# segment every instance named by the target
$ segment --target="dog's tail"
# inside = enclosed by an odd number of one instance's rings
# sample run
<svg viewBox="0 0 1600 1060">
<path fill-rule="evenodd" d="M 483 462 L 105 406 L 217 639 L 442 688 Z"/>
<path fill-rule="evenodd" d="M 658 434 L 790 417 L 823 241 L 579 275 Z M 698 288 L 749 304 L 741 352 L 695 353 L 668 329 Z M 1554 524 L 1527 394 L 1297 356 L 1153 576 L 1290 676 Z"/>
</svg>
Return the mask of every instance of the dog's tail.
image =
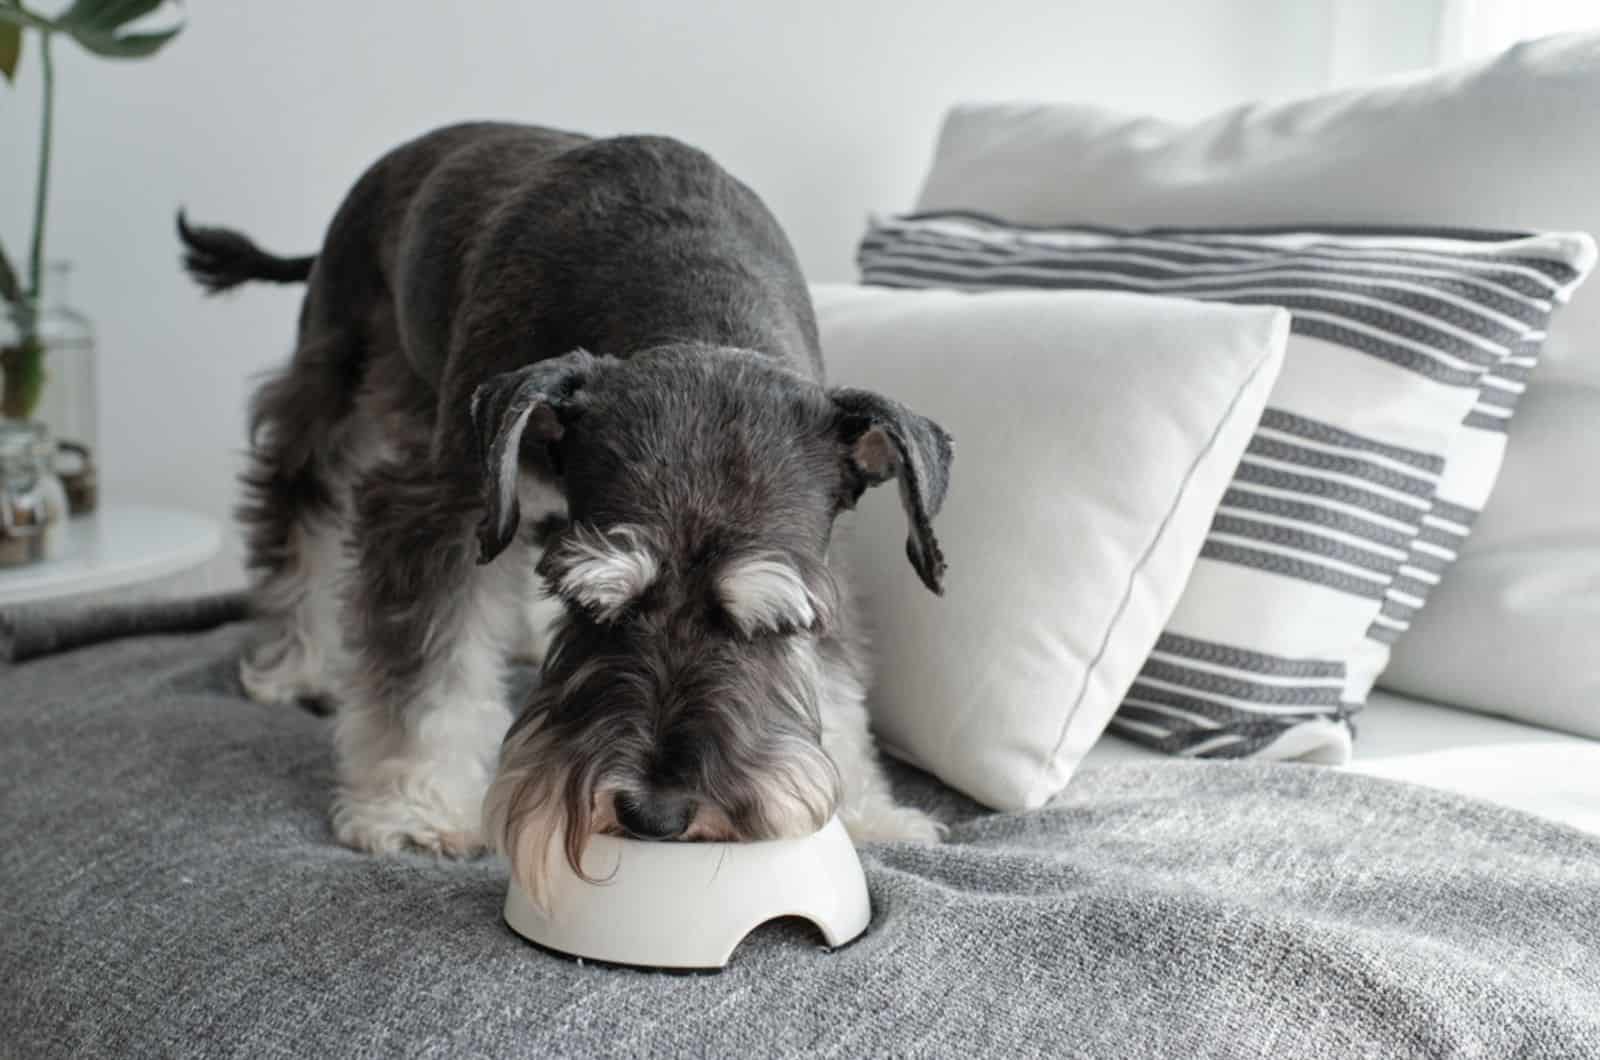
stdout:
<svg viewBox="0 0 1600 1060">
<path fill-rule="evenodd" d="M 177 217 L 178 234 L 186 249 L 182 257 L 183 265 L 194 280 L 212 294 L 220 293 L 247 281 L 258 280 L 280 283 L 299 283 L 309 278 L 316 256 L 282 257 L 268 253 L 243 234 L 231 229 L 190 225 L 182 209 Z"/>
</svg>

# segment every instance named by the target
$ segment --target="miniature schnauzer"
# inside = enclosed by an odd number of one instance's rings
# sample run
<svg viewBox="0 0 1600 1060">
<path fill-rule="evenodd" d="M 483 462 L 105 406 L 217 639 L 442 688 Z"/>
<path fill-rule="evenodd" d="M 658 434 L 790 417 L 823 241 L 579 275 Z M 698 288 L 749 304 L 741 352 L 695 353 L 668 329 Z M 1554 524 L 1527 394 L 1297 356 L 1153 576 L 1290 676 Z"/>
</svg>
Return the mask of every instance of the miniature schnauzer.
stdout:
<svg viewBox="0 0 1600 1060">
<path fill-rule="evenodd" d="M 863 635 L 832 544 L 835 521 L 869 487 L 895 478 L 910 525 L 906 554 L 927 587 L 939 593 L 945 563 L 930 524 L 946 493 L 951 441 L 939 426 L 877 393 L 825 387 L 815 315 L 787 237 L 757 196 L 699 151 L 664 137 L 601 138 L 502 123 L 442 128 L 389 152 L 356 182 L 315 257 L 276 258 L 237 232 L 179 224 L 190 272 L 214 293 L 251 279 L 308 283 L 293 360 L 255 395 L 242 516 L 265 634 L 241 662 L 243 685 L 256 700 L 331 699 L 340 779 L 332 820 L 340 841 L 368 852 L 413 847 L 459 856 L 492 845 L 536 895 L 549 858 L 564 855 L 576 870 L 589 836 L 600 831 L 654 840 L 744 840 L 810 834 L 837 811 L 855 839 L 937 839 L 935 821 L 892 800 L 867 729 Z M 541 662 L 540 683 L 513 723 L 503 687 L 511 660 Z"/>
</svg>

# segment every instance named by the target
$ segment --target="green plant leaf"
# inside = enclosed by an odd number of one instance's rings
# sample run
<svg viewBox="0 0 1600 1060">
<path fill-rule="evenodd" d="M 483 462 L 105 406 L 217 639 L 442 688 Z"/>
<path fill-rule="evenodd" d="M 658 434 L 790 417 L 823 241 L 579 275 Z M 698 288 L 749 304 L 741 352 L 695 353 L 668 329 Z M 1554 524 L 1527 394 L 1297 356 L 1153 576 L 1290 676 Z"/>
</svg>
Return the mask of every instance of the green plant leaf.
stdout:
<svg viewBox="0 0 1600 1060">
<path fill-rule="evenodd" d="M 94 54 L 110 58 L 135 58 L 153 54 L 173 39 L 183 28 L 182 23 L 168 30 L 142 33 L 122 33 L 121 28 L 159 8 L 165 0 L 75 0 L 74 4 L 54 23 L 59 29 L 69 34 L 84 48 Z"/>
<path fill-rule="evenodd" d="M 3 74 L 7 81 L 13 81 L 20 57 L 22 41 L 22 26 L 12 22 L 0 22 L 0 74 Z"/>
<path fill-rule="evenodd" d="M 17 5 L 0 0 L 0 24 L 13 25 L 38 29 L 47 32 L 55 28 L 54 23 L 44 18 L 24 11 Z"/>
<path fill-rule="evenodd" d="M 0 415 L 17 419 L 29 419 L 36 410 L 48 377 L 44 362 L 44 349 L 37 337 L 24 337 L 19 344 L 0 348 Z"/>
<path fill-rule="evenodd" d="M 150 55 L 161 49 L 182 31 L 180 27 L 155 33 L 119 35 L 94 33 L 81 30 L 69 30 L 70 35 L 83 47 L 94 54 L 109 58 L 136 58 Z"/>
<path fill-rule="evenodd" d="M 14 305 L 20 304 L 22 297 L 20 285 L 16 274 L 3 248 L 0 246 L 0 298 Z"/>
<path fill-rule="evenodd" d="M 71 6 L 57 18 L 56 24 L 63 29 L 84 28 L 99 32 L 110 32 L 158 9 L 165 0 L 76 0 Z"/>
</svg>

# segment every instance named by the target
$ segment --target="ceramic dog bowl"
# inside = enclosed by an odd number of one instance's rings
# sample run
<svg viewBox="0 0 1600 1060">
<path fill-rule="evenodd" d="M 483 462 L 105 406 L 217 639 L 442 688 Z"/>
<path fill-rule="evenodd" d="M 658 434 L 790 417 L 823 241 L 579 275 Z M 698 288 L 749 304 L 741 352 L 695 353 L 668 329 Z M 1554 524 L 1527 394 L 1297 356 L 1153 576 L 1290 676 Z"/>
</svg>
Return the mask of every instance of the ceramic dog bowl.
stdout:
<svg viewBox="0 0 1600 1060">
<path fill-rule="evenodd" d="M 647 842 L 595 835 L 581 860 L 593 883 L 578 877 L 559 853 L 551 856 L 549 909 L 542 909 L 513 881 L 508 890 L 503 919 L 514 931 L 540 946 L 574 957 L 635 966 L 683 970 L 723 968 L 742 939 L 756 927 L 777 917 L 794 916 L 814 922 L 830 946 L 841 946 L 862 934 L 870 918 L 869 898 L 858 856 L 838 818 L 810 837 L 745 843 L 693 843 Z"/>
</svg>

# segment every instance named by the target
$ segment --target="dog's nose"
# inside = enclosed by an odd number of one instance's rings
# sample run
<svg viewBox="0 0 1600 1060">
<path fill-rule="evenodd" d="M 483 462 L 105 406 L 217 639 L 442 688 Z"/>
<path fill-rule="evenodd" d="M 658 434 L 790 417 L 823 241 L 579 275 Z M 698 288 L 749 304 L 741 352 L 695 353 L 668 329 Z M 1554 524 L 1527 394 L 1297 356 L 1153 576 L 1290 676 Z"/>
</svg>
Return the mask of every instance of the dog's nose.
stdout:
<svg viewBox="0 0 1600 1060">
<path fill-rule="evenodd" d="M 695 806 L 692 799 L 685 795 L 672 793 L 637 796 L 619 792 L 613 800 L 617 821 L 627 833 L 635 838 L 647 840 L 668 840 L 677 838 L 687 831 L 693 819 Z"/>
</svg>

